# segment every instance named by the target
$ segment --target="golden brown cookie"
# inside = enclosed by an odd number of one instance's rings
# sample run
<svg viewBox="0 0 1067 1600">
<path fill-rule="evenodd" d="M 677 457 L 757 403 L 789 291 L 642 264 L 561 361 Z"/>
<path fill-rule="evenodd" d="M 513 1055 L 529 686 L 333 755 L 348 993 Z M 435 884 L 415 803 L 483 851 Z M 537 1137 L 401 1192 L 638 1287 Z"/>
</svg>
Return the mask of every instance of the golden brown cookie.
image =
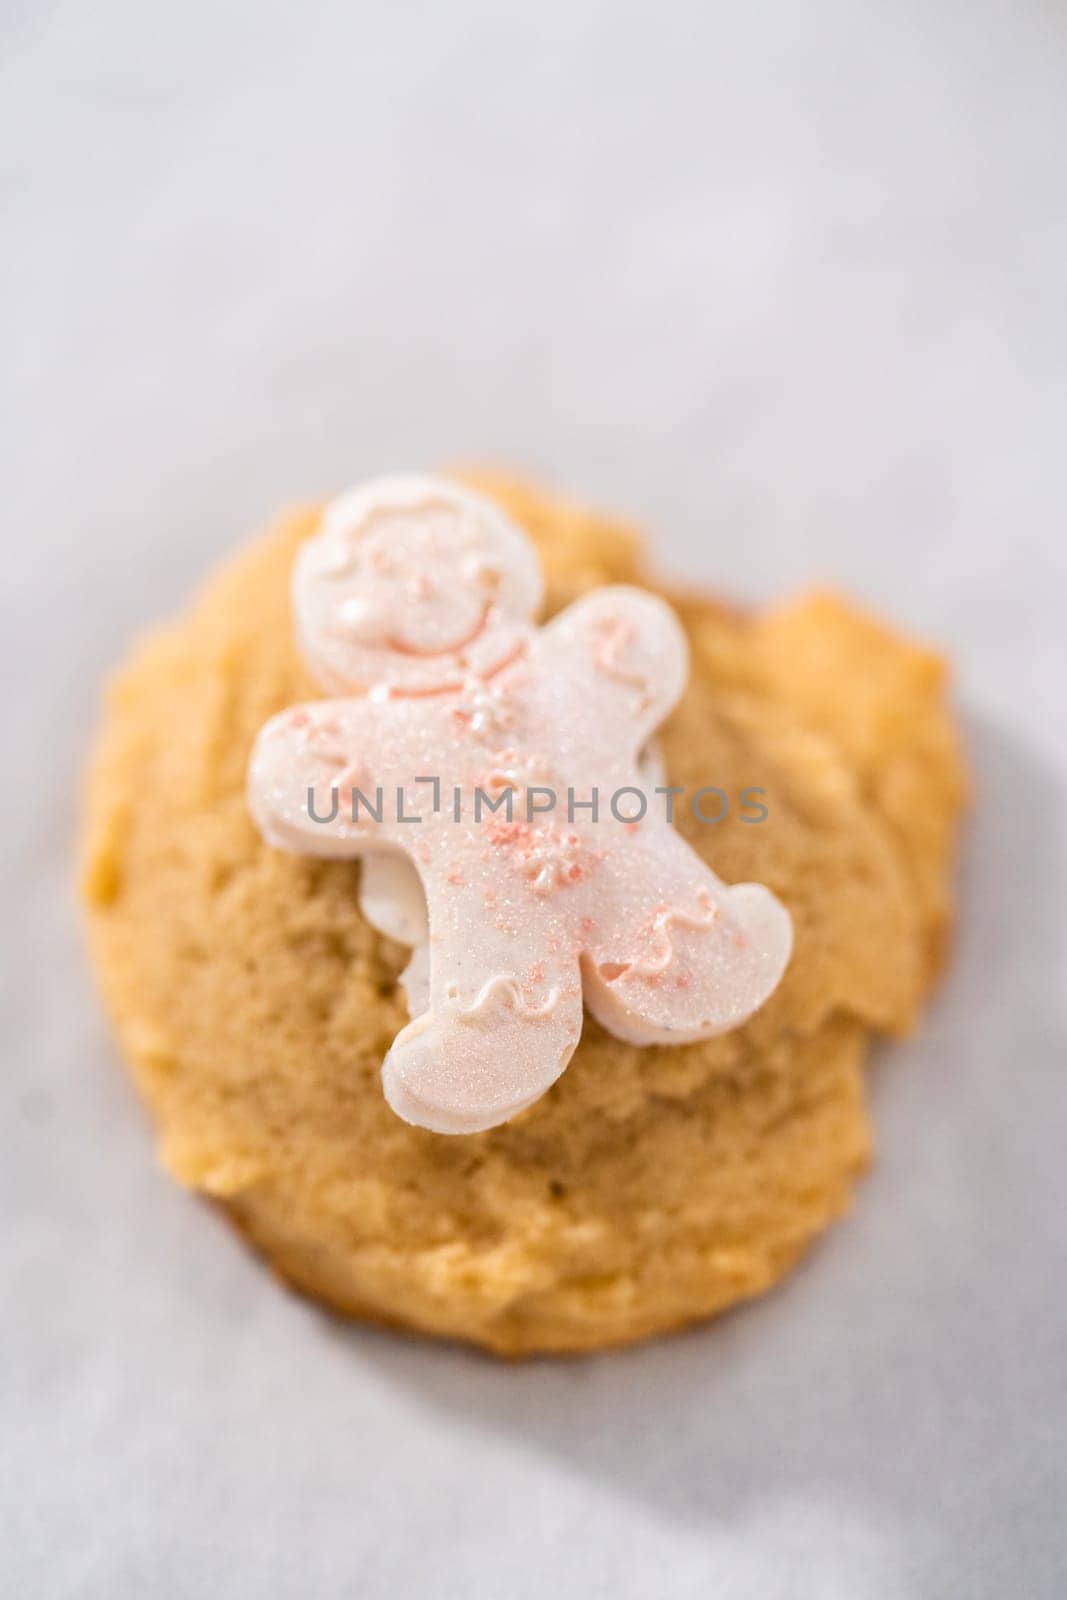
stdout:
<svg viewBox="0 0 1067 1600">
<path fill-rule="evenodd" d="M 706 1043 L 639 1049 L 606 1035 L 590 1018 L 569 1069 L 545 1098 L 503 1128 L 446 1138 L 401 1123 L 381 1097 L 379 1064 L 406 1015 L 396 982 L 407 953 L 369 927 L 357 908 L 358 865 L 286 856 L 266 848 L 245 810 L 245 766 L 255 732 L 279 708 L 317 693 L 294 653 L 287 591 L 292 553 L 317 521 L 312 509 L 291 514 L 218 574 L 186 617 L 144 643 L 114 682 L 91 776 L 83 884 L 95 963 L 124 1051 L 160 1131 L 162 1160 L 179 1180 L 218 1200 L 287 1281 L 345 1313 L 478 1342 L 502 1353 L 594 1349 L 676 1327 L 767 1288 L 842 1208 L 869 1152 L 860 1066 L 872 1030 L 904 1031 L 913 1021 L 942 955 L 950 911 L 950 875 L 964 780 L 939 660 L 827 595 L 754 619 L 707 600 L 675 599 L 694 650 L 691 686 L 661 738 L 671 783 L 767 790 L 768 820 L 701 826 L 683 809 L 678 825 L 720 877 L 765 882 L 793 912 L 796 952 L 779 990 L 745 1028 Z M 647 580 L 633 532 L 507 480 L 480 478 L 535 539 L 545 563 L 550 611 L 603 582 Z"/>
</svg>

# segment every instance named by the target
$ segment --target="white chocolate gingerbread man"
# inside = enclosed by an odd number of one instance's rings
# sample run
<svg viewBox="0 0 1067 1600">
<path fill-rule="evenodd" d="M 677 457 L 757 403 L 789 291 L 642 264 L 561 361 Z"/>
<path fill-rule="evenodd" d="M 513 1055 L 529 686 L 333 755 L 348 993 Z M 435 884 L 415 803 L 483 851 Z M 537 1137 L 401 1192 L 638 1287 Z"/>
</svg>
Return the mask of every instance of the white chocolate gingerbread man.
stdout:
<svg viewBox="0 0 1067 1600">
<path fill-rule="evenodd" d="M 334 699 L 307 703 L 273 717 L 257 738 L 249 770 L 249 807 L 269 844 L 317 856 L 374 859 L 365 901 L 388 925 L 406 905 L 397 857 L 411 860 L 424 889 L 428 940 L 415 907 L 399 927 L 417 947 L 405 979 L 414 1018 L 397 1036 L 382 1066 L 385 1097 L 400 1117 L 438 1132 L 472 1132 L 499 1124 L 541 1096 L 563 1071 L 581 1035 L 583 1001 L 604 1028 L 633 1043 L 687 1042 L 743 1023 L 777 986 L 792 951 L 792 920 L 771 892 L 758 884 L 724 887 L 667 821 L 663 804 L 648 803 L 639 754 L 684 690 L 687 648 L 675 616 L 661 600 L 631 587 L 601 588 L 539 629 L 531 623 L 541 600 L 540 566 L 528 539 L 493 503 L 448 481 L 419 476 L 378 480 L 333 502 L 294 564 L 293 597 L 299 643 L 310 670 Z"/>
</svg>

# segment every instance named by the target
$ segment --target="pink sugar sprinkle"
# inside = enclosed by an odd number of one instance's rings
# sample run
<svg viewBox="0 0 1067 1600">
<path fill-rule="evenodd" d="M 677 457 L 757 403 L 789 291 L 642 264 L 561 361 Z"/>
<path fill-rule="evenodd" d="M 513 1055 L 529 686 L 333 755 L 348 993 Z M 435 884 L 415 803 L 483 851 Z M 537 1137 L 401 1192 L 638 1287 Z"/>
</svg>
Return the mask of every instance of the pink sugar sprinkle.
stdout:
<svg viewBox="0 0 1067 1600">
<path fill-rule="evenodd" d="M 494 818 L 486 827 L 487 836 L 494 845 L 519 849 L 530 849 L 534 831 L 529 824 L 519 821 L 498 820 Z"/>
</svg>

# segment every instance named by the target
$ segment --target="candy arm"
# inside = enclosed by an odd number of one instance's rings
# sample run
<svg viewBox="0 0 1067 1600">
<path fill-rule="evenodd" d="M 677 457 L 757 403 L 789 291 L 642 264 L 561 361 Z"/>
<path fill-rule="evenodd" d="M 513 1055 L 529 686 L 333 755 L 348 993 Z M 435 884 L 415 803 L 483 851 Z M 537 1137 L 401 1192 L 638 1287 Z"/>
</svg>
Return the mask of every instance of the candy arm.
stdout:
<svg viewBox="0 0 1067 1600">
<path fill-rule="evenodd" d="M 548 686 L 557 688 L 561 724 L 572 719 L 614 762 L 622 755 L 633 758 L 682 696 L 688 672 L 688 646 L 683 632 L 671 607 L 653 595 L 624 585 L 597 590 L 566 609 L 541 631 L 534 646 Z"/>
<path fill-rule="evenodd" d="M 405 1120 L 439 1133 L 473 1133 L 499 1124 L 539 1098 L 563 1071 L 579 1039 L 582 1019 L 581 987 L 576 951 L 546 955 L 556 942 L 549 906 L 530 893 L 512 920 L 487 913 L 484 884 L 459 885 L 425 870 L 430 929 L 428 1007 L 399 1033 L 382 1066 L 383 1086 L 387 1102 Z"/>
<path fill-rule="evenodd" d="M 379 781 L 359 752 L 381 748 L 381 710 L 367 701 L 316 701 L 282 711 L 259 731 L 248 766 L 248 808 L 268 844 L 312 856 L 353 856 L 395 839 L 394 808 L 390 787 L 384 784 L 379 807 Z M 354 803 L 354 789 L 368 801 Z M 373 816 L 381 809 L 381 822 Z"/>
<path fill-rule="evenodd" d="M 600 869 L 598 916 L 586 938 L 582 966 L 585 1001 L 593 1016 L 614 1034 L 638 1044 L 679 1042 L 712 1036 L 741 1024 L 759 1008 L 778 985 L 792 952 L 792 923 L 788 912 L 770 891 L 760 884 L 724 885 L 669 825 L 649 818 L 609 852 Z"/>
</svg>

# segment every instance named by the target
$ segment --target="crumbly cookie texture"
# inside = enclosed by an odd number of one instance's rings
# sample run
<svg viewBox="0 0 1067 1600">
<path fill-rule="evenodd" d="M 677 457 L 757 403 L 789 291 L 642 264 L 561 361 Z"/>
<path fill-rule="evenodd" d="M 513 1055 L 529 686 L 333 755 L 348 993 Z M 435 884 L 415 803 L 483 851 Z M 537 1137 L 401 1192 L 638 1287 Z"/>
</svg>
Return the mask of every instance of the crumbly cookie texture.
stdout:
<svg viewBox="0 0 1067 1600">
<path fill-rule="evenodd" d="M 673 596 L 693 648 L 691 687 L 661 736 L 671 783 L 767 790 L 768 820 L 701 826 L 682 808 L 678 826 L 723 880 L 766 882 L 794 915 L 796 952 L 780 988 L 746 1027 L 707 1043 L 638 1049 L 606 1035 L 590 1018 L 568 1071 L 543 1099 L 507 1125 L 476 1135 L 446 1138 L 401 1123 L 383 1101 L 381 1059 L 406 1016 L 397 979 L 408 953 L 371 929 L 357 910 L 358 865 L 285 856 L 264 846 L 245 809 L 245 770 L 252 739 L 269 715 L 316 692 L 295 655 L 287 591 L 293 552 L 317 522 L 312 508 L 292 513 L 216 575 L 186 617 L 144 642 L 114 681 L 90 776 L 82 883 L 94 960 L 123 1051 L 159 1129 L 163 1163 L 182 1182 L 216 1199 L 286 1281 L 344 1313 L 474 1342 L 504 1354 L 598 1349 L 677 1327 L 768 1288 L 842 1209 L 870 1151 L 860 1068 L 872 1032 L 909 1029 L 943 957 L 951 913 L 951 872 L 965 783 L 940 660 L 828 594 L 753 618 L 706 600 Z M 550 613 L 601 583 L 650 581 L 633 531 L 508 479 L 482 473 L 467 478 L 498 498 L 536 541 L 545 565 Z"/>
</svg>

